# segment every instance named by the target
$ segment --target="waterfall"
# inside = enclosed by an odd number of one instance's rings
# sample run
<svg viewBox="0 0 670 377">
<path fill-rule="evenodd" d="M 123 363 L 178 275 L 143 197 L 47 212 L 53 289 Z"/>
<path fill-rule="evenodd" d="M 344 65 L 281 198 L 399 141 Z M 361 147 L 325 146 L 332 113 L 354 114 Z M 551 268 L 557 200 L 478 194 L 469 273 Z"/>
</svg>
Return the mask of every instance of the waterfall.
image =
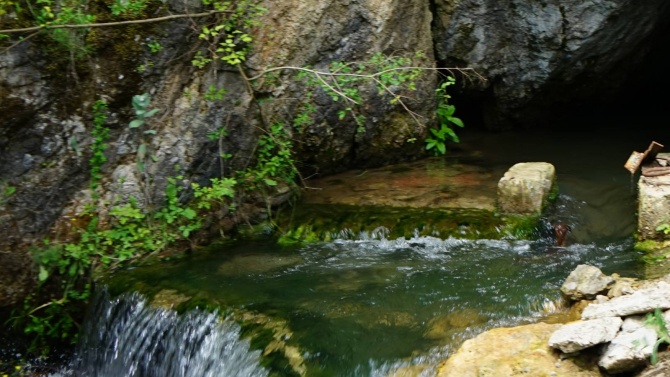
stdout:
<svg viewBox="0 0 670 377">
<path fill-rule="evenodd" d="M 217 376 L 254 377 L 267 376 L 269 372 L 260 366 L 260 352 L 250 350 L 249 342 L 240 338 L 240 327 L 235 323 L 221 319 L 217 314 L 194 311 L 181 315 L 173 311 L 151 307 L 141 295 L 133 292 L 111 300 L 107 292 L 101 292 L 93 303 L 91 312 L 83 329 L 75 358 L 64 376 L 83 377 L 93 376 L 98 377 L 202 377 Z"/>
</svg>

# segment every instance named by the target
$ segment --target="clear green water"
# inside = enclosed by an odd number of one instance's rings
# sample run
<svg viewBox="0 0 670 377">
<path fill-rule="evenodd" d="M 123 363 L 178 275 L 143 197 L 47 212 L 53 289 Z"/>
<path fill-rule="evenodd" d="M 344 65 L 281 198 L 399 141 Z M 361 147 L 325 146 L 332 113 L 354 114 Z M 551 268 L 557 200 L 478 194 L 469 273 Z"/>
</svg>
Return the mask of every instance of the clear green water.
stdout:
<svg viewBox="0 0 670 377">
<path fill-rule="evenodd" d="M 115 276 L 116 289 L 155 292 L 161 289 L 174 289 L 201 302 L 215 302 L 224 310 L 233 308 L 285 320 L 291 332 L 285 342 L 298 348 L 310 376 L 385 376 L 395 369 L 410 365 L 433 365 L 453 352 L 463 341 L 489 328 L 515 325 L 538 320 L 543 316 L 543 303 L 556 301 L 561 283 L 578 264 L 593 264 L 608 274 L 616 272 L 623 276 L 640 277 L 643 269 L 639 253 L 633 250 L 633 233 L 635 229 L 635 192 L 631 176 L 621 167 L 632 150 L 644 150 L 651 140 L 662 141 L 662 137 L 630 129 L 625 125 L 616 130 L 606 126 L 585 132 L 577 125 L 574 130 L 517 134 L 464 134 L 462 140 L 466 147 L 483 151 L 477 158 L 463 157 L 464 162 L 481 164 L 501 173 L 515 162 L 546 161 L 556 165 L 561 195 L 556 206 L 547 216 L 546 222 L 562 220 L 573 225 L 569 246 L 563 249 L 554 248 L 548 238 L 535 241 L 436 239 L 428 237 L 394 240 L 385 239 L 382 232 L 346 240 L 282 249 L 270 241 L 223 245 L 180 261 L 125 271 Z M 421 375 L 431 375 L 430 367 Z"/>
<path fill-rule="evenodd" d="M 223 308 L 239 308 L 285 320 L 293 333 L 289 343 L 298 347 L 306 361 L 310 376 L 368 376 L 408 363 L 431 363 L 451 353 L 464 340 L 488 328 L 514 325 L 535 320 L 541 315 L 543 302 L 556 300 L 561 282 L 577 264 L 586 263 L 601 267 L 607 273 L 617 272 L 631 277 L 638 274 L 637 253 L 632 251 L 632 240 L 609 243 L 574 244 L 564 249 L 554 249 L 546 239 L 537 242 L 441 239 L 424 237 L 406 240 L 345 240 L 290 249 L 281 249 L 271 243 L 260 242 L 226 246 L 189 260 L 132 270 L 118 275 L 114 280 L 127 289 L 139 283 L 153 289 L 175 289 L 184 294 L 217 303 Z"/>
</svg>

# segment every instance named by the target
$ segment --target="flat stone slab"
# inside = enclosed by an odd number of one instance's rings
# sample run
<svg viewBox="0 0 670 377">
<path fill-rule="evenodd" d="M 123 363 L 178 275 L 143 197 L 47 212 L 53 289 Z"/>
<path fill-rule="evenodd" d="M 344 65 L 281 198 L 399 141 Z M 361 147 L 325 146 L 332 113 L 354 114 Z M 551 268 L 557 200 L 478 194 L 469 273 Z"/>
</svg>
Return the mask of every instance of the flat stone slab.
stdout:
<svg viewBox="0 0 670 377">
<path fill-rule="evenodd" d="M 309 179 L 305 184 L 310 188 L 303 190 L 303 202 L 309 204 L 340 204 L 358 206 L 377 206 L 425 208 L 474 209 L 494 211 L 496 207 L 496 191 L 497 177 L 502 173 L 477 166 L 461 163 L 457 159 L 452 161 L 448 158 L 431 158 L 408 163 L 404 163 L 373 169 L 348 171 L 323 178 Z"/>
<path fill-rule="evenodd" d="M 501 212 L 508 214 L 528 215 L 539 216 L 548 201 L 556 180 L 556 171 L 552 164 L 544 162 L 527 162 L 516 164 L 509 169 L 500 180 L 498 184 L 498 205 Z"/>
<path fill-rule="evenodd" d="M 609 317 L 583 321 L 574 322 L 565 325 L 551 335 L 548 343 L 550 347 L 557 348 L 566 353 L 572 353 L 603 343 L 608 342 L 615 338 L 623 322 L 622 318 L 616 317 Z"/>
<path fill-rule="evenodd" d="M 601 303 L 593 303 L 586 307 L 582 314 L 582 319 L 592 319 L 606 317 L 617 317 L 652 312 L 657 308 L 665 310 L 670 308 L 670 284 L 660 280 L 657 284 L 647 288 L 639 290 L 632 294 L 613 298 L 609 301 Z"/>
</svg>

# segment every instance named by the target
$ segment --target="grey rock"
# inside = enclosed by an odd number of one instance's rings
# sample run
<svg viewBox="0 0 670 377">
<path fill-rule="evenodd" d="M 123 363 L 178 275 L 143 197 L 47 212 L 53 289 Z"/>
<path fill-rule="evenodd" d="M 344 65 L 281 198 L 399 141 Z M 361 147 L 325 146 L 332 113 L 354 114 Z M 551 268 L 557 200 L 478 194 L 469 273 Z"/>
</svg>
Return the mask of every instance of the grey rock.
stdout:
<svg viewBox="0 0 670 377">
<path fill-rule="evenodd" d="M 596 267 L 588 265 L 578 265 L 576 269 L 571 272 L 566 280 L 561 287 L 561 293 L 568 298 L 572 300 L 577 301 L 584 299 L 594 299 L 598 295 L 605 292 L 614 283 L 614 279 L 603 274 L 601 270 Z"/>
<path fill-rule="evenodd" d="M 604 303 L 593 303 L 586 307 L 582 314 L 582 319 L 591 319 L 616 316 L 626 316 L 636 314 L 651 312 L 658 308 L 665 310 L 670 308 L 670 284 L 661 281 L 656 284 L 646 288 L 638 290 L 632 294 L 613 298 L 609 301 Z"/>
<path fill-rule="evenodd" d="M 567 324 L 563 326 L 552 334 L 548 343 L 550 347 L 557 348 L 566 353 L 572 353 L 603 343 L 608 342 L 614 339 L 623 322 L 618 316 L 584 321 L 579 321 Z"/>
<path fill-rule="evenodd" d="M 644 365 L 651 354 L 653 346 L 657 339 L 657 333 L 652 329 L 644 326 L 644 316 L 627 317 L 622 326 L 622 329 L 616 336 L 606 347 L 598 363 L 603 368 L 610 373 L 620 373 L 630 371 Z"/>
<path fill-rule="evenodd" d="M 490 128 L 501 128 L 520 123 L 535 126 L 533 120 L 546 116 L 546 109 L 566 102 L 565 89 L 569 90 L 571 100 L 588 96 L 598 92 L 603 95 L 617 87 L 611 78 L 615 72 L 622 74 L 618 65 L 622 60 L 632 64 L 639 62 L 651 48 L 651 32 L 667 18 L 668 3 L 662 0 L 653 0 L 643 3 L 607 0 L 580 1 L 576 0 L 549 0 L 540 2 L 520 0 L 472 0 L 450 1 L 436 1 L 437 14 L 434 28 L 437 57 L 448 65 L 470 66 L 489 79 L 483 87 L 471 87 L 467 90 L 474 96 L 485 90 L 491 93 L 485 102 L 485 118 Z"/>
<path fill-rule="evenodd" d="M 498 206 L 503 213 L 525 215 L 540 215 L 544 207 L 547 203 L 551 192 L 555 185 L 556 173 L 553 165 L 545 162 L 527 162 L 516 164 L 509 169 L 500 180 L 498 184 Z"/>
</svg>

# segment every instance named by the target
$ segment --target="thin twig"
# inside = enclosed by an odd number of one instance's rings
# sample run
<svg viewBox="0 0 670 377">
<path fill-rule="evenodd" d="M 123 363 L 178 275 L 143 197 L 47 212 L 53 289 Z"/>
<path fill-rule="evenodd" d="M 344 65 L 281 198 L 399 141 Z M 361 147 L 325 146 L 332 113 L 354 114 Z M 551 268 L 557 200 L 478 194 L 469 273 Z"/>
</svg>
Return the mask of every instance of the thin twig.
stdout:
<svg viewBox="0 0 670 377">
<path fill-rule="evenodd" d="M 175 19 L 183 18 L 204 17 L 220 13 L 233 13 L 230 11 L 211 10 L 207 12 L 192 14 L 181 14 L 165 16 L 161 17 L 144 19 L 102 23 L 78 24 L 56 25 L 43 25 L 25 28 L 0 30 L 0 34 L 5 34 L 29 32 L 34 31 L 56 29 L 70 29 L 91 28 L 115 26 L 160 22 Z"/>
</svg>

